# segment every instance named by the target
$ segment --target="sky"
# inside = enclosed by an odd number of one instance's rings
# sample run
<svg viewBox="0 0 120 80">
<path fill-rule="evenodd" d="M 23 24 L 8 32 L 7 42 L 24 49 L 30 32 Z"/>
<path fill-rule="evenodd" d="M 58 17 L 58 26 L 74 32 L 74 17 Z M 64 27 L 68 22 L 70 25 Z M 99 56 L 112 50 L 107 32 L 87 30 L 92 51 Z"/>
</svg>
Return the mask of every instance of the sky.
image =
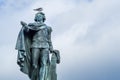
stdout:
<svg viewBox="0 0 120 80">
<path fill-rule="evenodd" d="M 0 0 L 0 26 L 1 24 L 0 31 L 0 38 L 1 36 L 0 43 L 0 80 L 29 80 L 28 76 L 19 71 L 19 67 L 16 62 L 17 62 L 17 51 L 15 50 L 15 46 L 18 34 L 21 28 L 20 21 L 24 21 L 27 23 L 33 22 L 34 20 L 34 16 L 36 12 L 32 10 L 39 7 L 42 7 L 47 19 L 45 23 L 50 26 L 51 26 L 53 30 L 52 35 L 52 41 L 54 49 L 56 49 L 60 50 L 61 58 L 61 63 L 57 65 L 57 74 L 58 80 L 120 80 L 120 25 L 120 1 L 118 0 L 63 0 L 17 0 L 19 1 L 13 0 Z"/>
</svg>

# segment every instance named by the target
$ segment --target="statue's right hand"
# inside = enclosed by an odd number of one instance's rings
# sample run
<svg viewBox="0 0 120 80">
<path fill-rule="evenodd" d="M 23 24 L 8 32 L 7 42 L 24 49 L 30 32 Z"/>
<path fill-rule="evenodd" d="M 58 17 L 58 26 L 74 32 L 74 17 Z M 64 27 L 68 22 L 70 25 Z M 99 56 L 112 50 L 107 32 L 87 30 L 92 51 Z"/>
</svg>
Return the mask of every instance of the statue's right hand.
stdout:
<svg viewBox="0 0 120 80">
<path fill-rule="evenodd" d="M 28 24 L 26 23 L 22 21 L 20 22 L 22 26 L 24 26 Z"/>
</svg>

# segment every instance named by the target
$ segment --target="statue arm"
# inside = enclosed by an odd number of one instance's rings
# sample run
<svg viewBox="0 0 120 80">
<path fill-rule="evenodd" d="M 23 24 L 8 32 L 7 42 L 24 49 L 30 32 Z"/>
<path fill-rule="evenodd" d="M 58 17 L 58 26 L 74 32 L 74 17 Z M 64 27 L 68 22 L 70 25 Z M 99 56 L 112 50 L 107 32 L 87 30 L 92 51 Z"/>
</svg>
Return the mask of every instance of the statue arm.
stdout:
<svg viewBox="0 0 120 80">
<path fill-rule="evenodd" d="M 24 29 L 24 30 L 28 32 L 29 30 L 27 23 L 26 23 L 22 21 L 20 22 Z"/>
<path fill-rule="evenodd" d="M 50 26 L 48 29 L 48 37 L 49 49 L 52 53 L 53 50 L 53 47 L 51 39 L 51 35 L 52 29 Z"/>
<path fill-rule="evenodd" d="M 29 23 L 27 26 L 27 23 L 26 23 L 22 21 L 21 20 L 21 24 L 24 28 L 24 30 L 28 32 L 30 30 L 34 30 L 33 27 L 34 25 L 35 27 L 35 23 Z"/>
<path fill-rule="evenodd" d="M 37 23 L 29 23 L 28 26 L 37 26 L 38 27 L 42 25 L 38 23 Z"/>
<path fill-rule="evenodd" d="M 28 26 L 35 26 L 35 23 L 29 23 Z"/>
</svg>

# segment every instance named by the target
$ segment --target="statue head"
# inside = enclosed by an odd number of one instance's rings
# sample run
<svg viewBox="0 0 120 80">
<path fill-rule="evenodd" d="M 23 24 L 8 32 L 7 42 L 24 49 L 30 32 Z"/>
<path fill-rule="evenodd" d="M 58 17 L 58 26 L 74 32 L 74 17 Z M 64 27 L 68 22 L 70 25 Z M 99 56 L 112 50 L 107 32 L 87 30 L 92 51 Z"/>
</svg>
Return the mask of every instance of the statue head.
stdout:
<svg viewBox="0 0 120 80">
<path fill-rule="evenodd" d="M 39 12 L 35 14 L 35 16 L 34 20 L 37 22 L 39 22 L 43 21 L 44 22 L 46 20 L 45 15 L 43 12 Z"/>
</svg>

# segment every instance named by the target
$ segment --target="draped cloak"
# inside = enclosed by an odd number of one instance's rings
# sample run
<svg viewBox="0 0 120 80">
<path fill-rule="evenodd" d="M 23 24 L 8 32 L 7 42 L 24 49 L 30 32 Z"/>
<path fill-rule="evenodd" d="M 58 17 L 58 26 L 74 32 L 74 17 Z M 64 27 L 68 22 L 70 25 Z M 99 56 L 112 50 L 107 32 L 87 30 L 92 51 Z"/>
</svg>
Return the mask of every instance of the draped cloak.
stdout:
<svg viewBox="0 0 120 80">
<path fill-rule="evenodd" d="M 18 51 L 18 53 L 17 62 L 20 67 L 20 69 L 23 73 L 28 74 L 29 77 L 31 77 L 31 73 L 30 75 L 32 69 L 31 68 L 31 63 L 30 65 L 31 61 L 31 57 L 30 48 L 32 37 L 32 35 L 28 35 L 29 33 L 30 32 L 26 32 L 25 33 L 24 28 L 23 26 L 20 31 L 18 36 L 16 45 L 15 49 L 19 50 Z"/>
<path fill-rule="evenodd" d="M 44 24 L 42 24 L 41 27 L 31 26 L 33 27 L 29 27 L 27 28 L 31 30 L 27 31 L 26 31 L 24 26 L 22 27 L 19 33 L 17 40 L 15 49 L 18 50 L 17 63 L 20 67 L 20 69 L 21 71 L 29 76 L 30 79 L 31 77 L 31 73 L 33 69 L 32 70 L 31 57 L 31 48 L 32 38 L 35 30 L 36 31 L 37 31 L 43 28 L 46 28 L 43 26 L 47 26 Z M 38 69 L 40 68 L 40 65 L 38 65 Z M 36 70 L 38 71 L 40 70 Z"/>
</svg>

